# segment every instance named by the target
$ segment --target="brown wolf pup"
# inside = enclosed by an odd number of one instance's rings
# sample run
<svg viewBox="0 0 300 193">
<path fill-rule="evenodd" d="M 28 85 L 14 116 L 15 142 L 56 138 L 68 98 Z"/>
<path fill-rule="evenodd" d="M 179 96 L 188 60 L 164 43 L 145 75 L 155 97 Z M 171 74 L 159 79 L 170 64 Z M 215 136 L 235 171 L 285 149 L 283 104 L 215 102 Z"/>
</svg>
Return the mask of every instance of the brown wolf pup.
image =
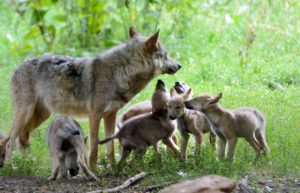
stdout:
<svg viewBox="0 0 300 193">
<path fill-rule="evenodd" d="M 97 161 L 98 149 L 98 137 L 100 120 L 104 117 L 105 136 L 109 137 L 114 134 L 116 114 L 118 110 L 122 107 L 144 88 L 156 76 L 162 74 L 174 74 L 182 67 L 179 63 L 169 56 L 164 46 L 158 41 L 159 31 L 149 38 L 141 35 L 132 27 L 129 29 L 130 39 L 125 43 L 110 49 L 96 57 L 80 58 L 52 55 L 45 55 L 36 57 L 22 62 L 14 72 L 11 79 L 11 89 L 14 112 L 14 119 L 11 135 L 6 147 L 7 149 L 6 154 L 7 162 L 11 164 L 11 157 L 13 145 L 16 138 L 19 137 L 20 146 L 24 148 L 30 144 L 29 139 L 30 133 L 49 117 L 51 113 L 85 116 L 89 118 L 90 149 L 89 162 L 90 166 L 95 166 Z M 110 161 L 114 161 L 114 149 L 113 142 L 109 142 L 107 146 L 108 157 Z"/>
<path fill-rule="evenodd" d="M 6 137 L 6 138 L 0 134 L 0 167 L 1 169 L 4 165 L 4 163 L 6 155 L 6 145 L 9 139 L 9 137 Z"/>
<path fill-rule="evenodd" d="M 171 137 L 174 131 L 174 126 L 167 116 L 167 102 L 170 98 L 169 94 L 165 87 L 164 83 L 160 80 L 158 80 L 155 91 L 152 97 L 152 102 L 153 112 L 147 114 L 141 115 L 127 121 L 122 127 L 117 134 L 102 141 L 99 141 L 99 144 L 103 144 L 108 142 L 114 139 L 118 139 L 120 144 L 122 147 L 122 153 L 120 163 L 125 162 L 127 158 L 131 151 L 135 152 L 136 156 L 141 157 L 146 151 L 149 145 L 157 146 L 158 141 L 162 140 L 177 156 L 181 156 L 178 147 L 174 143 Z"/>
<path fill-rule="evenodd" d="M 216 136 L 213 130 L 211 122 L 208 119 L 203 113 L 194 110 L 190 110 L 185 107 L 184 101 L 187 97 L 191 90 L 190 88 L 185 94 L 179 96 L 175 89 L 171 89 L 171 94 L 172 98 L 168 103 L 168 115 L 171 120 L 177 119 L 177 126 L 180 132 L 181 136 L 181 155 L 182 159 L 186 159 L 186 154 L 187 146 L 189 139 L 189 133 L 192 133 L 194 135 L 196 143 L 196 150 L 199 150 L 203 140 L 203 133 L 210 133 L 210 141 L 213 148 L 215 148 Z"/>
<path fill-rule="evenodd" d="M 152 106 L 150 101 L 144 101 L 133 105 L 123 114 L 120 117 L 117 122 L 117 125 L 119 129 L 121 128 L 125 121 L 126 121 L 136 116 L 143 114 L 152 112 Z M 174 86 L 173 87 L 176 91 L 178 94 L 182 94 L 186 92 L 190 87 L 186 84 L 182 82 L 175 82 Z M 193 94 L 191 92 L 188 98 L 189 99 L 191 99 Z"/>
<path fill-rule="evenodd" d="M 67 178 L 67 170 L 71 176 L 76 176 L 80 168 L 84 174 L 86 180 L 97 180 L 97 178 L 88 168 L 86 164 L 85 149 L 85 141 L 82 130 L 79 124 L 74 120 L 66 116 L 59 116 L 51 123 L 47 130 L 46 141 L 49 147 L 51 153 L 52 161 L 52 176 L 48 179 L 55 180 L 60 171 L 61 177 Z"/>
<path fill-rule="evenodd" d="M 234 157 L 236 145 L 238 138 L 244 138 L 254 149 L 256 153 L 256 159 L 262 150 L 266 154 L 270 151 L 266 141 L 265 132 L 265 119 L 262 113 L 256 109 L 248 107 L 244 107 L 233 110 L 229 110 L 222 107 L 218 102 L 222 97 L 222 93 L 217 94 L 219 95 L 213 96 L 209 94 L 205 94 L 198 96 L 191 100 L 184 103 L 189 108 L 204 112 L 213 124 L 217 135 L 220 139 L 220 158 L 223 158 L 225 155 L 226 143 L 228 143 L 229 147 L 227 156 L 231 159 L 235 158 Z"/>
<path fill-rule="evenodd" d="M 118 128 L 120 129 L 124 123 L 124 122 L 136 117 L 137 116 L 148 113 L 152 112 L 152 105 L 150 101 L 144 101 L 142 102 L 141 102 L 131 106 L 118 120 L 117 123 Z M 186 92 L 190 87 L 186 84 L 182 82 L 175 82 L 174 86 L 172 87 L 178 92 L 176 93 L 182 94 Z M 175 144 L 177 144 L 177 138 L 175 134 L 175 132 L 172 138 Z M 188 98 L 191 99 L 193 94 L 191 91 Z M 175 124 L 175 129 L 176 127 L 176 122 L 172 122 Z M 159 148 L 157 147 L 154 149 L 156 150 Z"/>
</svg>

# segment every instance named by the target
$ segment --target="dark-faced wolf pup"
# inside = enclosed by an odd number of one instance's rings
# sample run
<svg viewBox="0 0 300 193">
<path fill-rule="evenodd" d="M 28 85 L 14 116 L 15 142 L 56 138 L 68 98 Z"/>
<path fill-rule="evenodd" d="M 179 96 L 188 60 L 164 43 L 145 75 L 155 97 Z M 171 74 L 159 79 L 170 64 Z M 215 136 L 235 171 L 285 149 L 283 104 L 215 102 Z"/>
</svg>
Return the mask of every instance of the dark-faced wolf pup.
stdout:
<svg viewBox="0 0 300 193">
<path fill-rule="evenodd" d="M 152 106 L 151 101 L 143 101 L 141 102 L 140 102 L 131 106 L 130 107 L 126 112 L 121 115 L 117 122 L 117 125 L 119 129 L 121 128 L 125 121 L 126 121 L 130 119 L 143 114 L 152 112 Z M 178 94 L 183 94 L 188 91 L 189 87 L 190 88 L 186 83 L 182 82 L 175 82 L 174 86 L 171 88 L 174 88 Z M 192 99 L 193 94 L 192 91 L 189 95 L 188 99 Z"/>
<path fill-rule="evenodd" d="M 66 178 L 67 176 L 67 170 L 71 176 L 76 176 L 80 168 L 83 173 L 86 180 L 97 180 L 97 177 L 91 172 L 87 166 L 86 162 L 85 147 L 85 141 L 82 130 L 79 124 L 74 120 L 69 117 L 65 116 L 59 116 L 51 123 L 47 130 L 46 141 L 49 147 L 52 159 L 52 176 L 48 179 L 55 180 L 60 172 L 61 177 Z"/>
<path fill-rule="evenodd" d="M 120 163 L 125 162 L 127 158 L 131 151 L 134 151 L 137 157 L 139 158 L 146 152 L 148 145 L 153 145 L 157 152 L 157 144 L 160 140 L 167 145 L 174 154 L 180 157 L 179 149 L 173 141 L 172 136 L 175 128 L 171 120 L 168 119 L 167 112 L 167 103 L 170 98 L 170 93 L 166 90 L 165 85 L 161 80 L 158 80 L 155 91 L 152 97 L 152 102 L 153 112 L 147 114 L 141 115 L 127 121 L 124 124 L 117 134 L 102 141 L 99 141 L 99 144 L 103 144 L 108 142 L 114 139 L 118 139 L 121 146 L 122 152 Z"/>
<path fill-rule="evenodd" d="M 130 39 L 125 43 L 114 47 L 94 57 L 78 58 L 65 56 L 51 55 L 44 55 L 26 60 L 20 64 L 14 72 L 11 79 L 11 89 L 14 113 L 13 126 L 9 141 L 6 146 L 6 154 L 7 162 L 11 164 L 12 151 L 13 145 L 17 137 L 19 138 L 20 147 L 26 148 L 30 143 L 30 133 L 48 118 L 52 112 L 53 113 L 84 116 L 89 118 L 89 129 L 90 149 L 89 162 L 90 166 L 95 166 L 97 160 L 99 125 L 102 118 L 104 118 L 104 125 L 106 138 L 114 134 L 117 111 L 121 108 L 138 93 L 145 88 L 152 79 L 161 74 L 174 74 L 182 67 L 177 61 L 170 57 L 162 43 L 158 41 L 159 31 L 150 37 L 142 36 L 132 27 L 129 30 Z M 112 141 L 107 144 L 107 154 L 110 161 L 114 161 L 114 147 Z"/>
</svg>

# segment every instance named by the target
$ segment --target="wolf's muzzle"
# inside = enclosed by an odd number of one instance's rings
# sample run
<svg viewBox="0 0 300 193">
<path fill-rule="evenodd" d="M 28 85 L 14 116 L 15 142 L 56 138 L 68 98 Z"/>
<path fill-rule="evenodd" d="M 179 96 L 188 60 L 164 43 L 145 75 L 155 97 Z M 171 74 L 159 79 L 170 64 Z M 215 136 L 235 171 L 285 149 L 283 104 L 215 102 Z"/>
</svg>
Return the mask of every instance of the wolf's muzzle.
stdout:
<svg viewBox="0 0 300 193">
<path fill-rule="evenodd" d="M 176 116 L 174 116 L 170 115 L 169 118 L 169 119 L 174 120 L 176 119 Z"/>
<path fill-rule="evenodd" d="M 74 168 L 76 169 L 73 168 L 69 170 L 69 174 L 72 176 L 76 176 L 79 172 L 79 168 Z"/>
</svg>

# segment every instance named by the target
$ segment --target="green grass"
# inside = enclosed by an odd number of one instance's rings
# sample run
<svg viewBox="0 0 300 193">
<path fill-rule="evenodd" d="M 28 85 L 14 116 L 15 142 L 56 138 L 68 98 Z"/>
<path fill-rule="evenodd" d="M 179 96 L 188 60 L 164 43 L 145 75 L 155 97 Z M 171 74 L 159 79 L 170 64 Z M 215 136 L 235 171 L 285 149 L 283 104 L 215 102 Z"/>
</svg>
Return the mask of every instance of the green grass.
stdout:
<svg viewBox="0 0 300 193">
<path fill-rule="evenodd" d="M 192 178 L 208 174 L 217 174 L 237 178 L 252 172 L 266 172 L 271 175 L 278 175 L 283 176 L 287 174 L 300 177 L 300 58 L 299 52 L 300 22 L 300 3 L 296 1 L 279 1 L 275 3 L 264 1 L 249 1 L 248 8 L 243 12 L 239 14 L 241 7 L 245 5 L 244 1 L 221 1 L 207 8 L 201 3 L 194 2 L 192 7 L 186 7 L 179 2 L 178 7 L 183 6 L 180 13 L 179 8 L 163 12 L 159 24 L 161 31 L 160 39 L 168 49 L 170 55 L 177 59 L 184 67 L 173 76 L 165 75 L 158 77 L 166 81 L 169 88 L 176 81 L 182 81 L 187 83 L 193 88 L 195 95 L 206 92 L 214 94 L 223 91 L 223 97 L 220 102 L 225 107 L 232 109 L 243 106 L 250 106 L 258 108 L 265 114 L 267 121 L 266 134 L 268 143 L 271 149 L 270 157 L 260 159 L 256 164 L 252 162 L 255 155 L 251 147 L 243 140 L 239 140 L 237 146 L 236 159 L 233 164 L 226 161 L 218 161 L 208 145 L 203 146 L 201 155 L 194 156 L 192 151 L 194 140 L 190 141 L 188 158 L 185 163 L 181 163 L 166 151 L 164 145 L 161 145 L 162 161 L 158 160 L 151 147 L 139 168 L 153 175 L 145 180 L 144 184 L 151 184 L 162 181 L 174 181 L 184 178 Z M 26 41 L 22 39 L 28 27 L 28 22 L 17 17 L 10 5 L 5 1 L 0 3 L 0 17 L 2 24 L 0 28 L 0 114 L 0 133 L 7 135 L 12 127 L 13 114 L 9 91 L 9 80 L 14 68 L 25 58 L 46 52 L 40 36 Z M 51 120 L 47 120 L 32 134 L 32 144 L 25 157 L 15 148 L 13 160 L 18 169 L 11 171 L 5 167 L 0 171 L 0 175 L 34 175 L 46 177 L 50 175 L 50 157 L 45 141 L 45 129 Z M 103 145 L 100 151 L 97 175 L 101 176 L 110 175 L 130 175 L 137 172 L 136 168 L 126 167 L 122 173 L 110 167 L 105 158 Z M 75 49 L 58 43 L 53 49 L 53 53 L 77 55 L 95 55 L 107 48 L 103 47 L 86 49 Z M 247 57 L 248 63 L 241 63 L 240 51 L 245 45 L 250 24 L 254 25 L 255 40 L 251 46 L 251 51 Z M 150 98 L 154 88 L 155 81 L 151 81 L 150 85 L 121 110 L 120 114 L 126 110 L 130 105 Z M 267 87 L 270 82 L 276 82 L 281 84 L 285 87 L 285 92 Z M 78 119 L 84 128 L 86 136 L 88 133 L 87 119 Z M 137 28 L 143 33 L 148 34 L 156 29 L 149 29 Z M 225 18 L 226 13 L 231 16 L 233 23 L 226 23 Z M 127 37 L 120 33 L 118 41 L 124 41 Z M 101 137 L 103 137 L 103 124 L 100 125 Z M 183 177 L 177 174 L 181 171 L 187 174 Z M 178 25 L 171 23 L 177 21 Z M 145 22 L 154 22 L 150 20 Z M 206 136 L 206 145 L 208 140 Z"/>
</svg>

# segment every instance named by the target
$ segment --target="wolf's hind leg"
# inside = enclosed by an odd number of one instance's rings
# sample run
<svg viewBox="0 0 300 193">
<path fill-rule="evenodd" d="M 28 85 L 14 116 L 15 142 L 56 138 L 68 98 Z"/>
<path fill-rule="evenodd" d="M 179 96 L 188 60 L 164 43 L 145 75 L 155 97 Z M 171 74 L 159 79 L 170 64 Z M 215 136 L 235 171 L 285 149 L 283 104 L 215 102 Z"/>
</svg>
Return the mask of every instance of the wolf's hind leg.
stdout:
<svg viewBox="0 0 300 193">
<path fill-rule="evenodd" d="M 59 161 L 58 157 L 52 157 L 52 173 L 50 177 L 47 179 L 51 180 L 55 180 L 57 177 L 59 173 L 60 168 Z"/>
<path fill-rule="evenodd" d="M 77 160 L 78 164 L 84 175 L 86 180 L 88 181 L 93 180 L 98 180 L 98 179 L 89 169 L 85 161 L 85 156 L 84 151 L 80 151 L 79 153 L 78 151 L 78 156 Z"/>
</svg>

